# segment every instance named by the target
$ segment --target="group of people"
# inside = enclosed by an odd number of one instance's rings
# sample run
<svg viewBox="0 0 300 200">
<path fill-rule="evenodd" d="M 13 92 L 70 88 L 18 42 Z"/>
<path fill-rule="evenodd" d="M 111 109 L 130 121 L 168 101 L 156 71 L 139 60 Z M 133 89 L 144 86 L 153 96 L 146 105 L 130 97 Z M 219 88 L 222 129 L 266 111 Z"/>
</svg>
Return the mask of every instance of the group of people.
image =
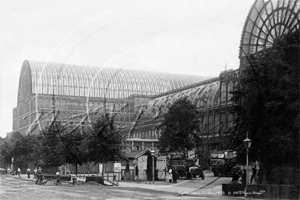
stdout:
<svg viewBox="0 0 300 200">
<path fill-rule="evenodd" d="M 252 174 L 251 177 L 250 182 L 251 186 L 254 182 L 254 181 L 258 184 L 262 184 L 262 182 L 263 176 L 262 171 L 261 169 L 257 170 L 255 165 L 252 170 Z M 243 185 L 246 185 L 246 178 L 247 174 L 246 176 L 247 171 L 248 170 L 244 169 L 242 174 L 242 176 L 237 169 L 234 169 L 233 172 L 232 177 L 232 181 L 233 183 L 238 182 L 238 181 L 241 175 L 241 177 L 241 181 Z"/>
<path fill-rule="evenodd" d="M 178 175 L 178 171 L 177 173 L 176 169 L 174 169 L 170 168 L 168 172 L 169 174 L 169 182 L 172 183 L 177 183 Z"/>
</svg>

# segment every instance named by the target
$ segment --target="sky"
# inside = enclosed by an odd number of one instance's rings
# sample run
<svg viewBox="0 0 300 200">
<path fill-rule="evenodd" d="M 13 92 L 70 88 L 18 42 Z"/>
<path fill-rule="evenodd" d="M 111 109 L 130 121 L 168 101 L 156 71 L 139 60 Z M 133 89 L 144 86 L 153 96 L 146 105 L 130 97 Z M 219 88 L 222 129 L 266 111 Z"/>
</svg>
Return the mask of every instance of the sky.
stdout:
<svg viewBox="0 0 300 200">
<path fill-rule="evenodd" d="M 83 65 L 88 66 L 121 68 L 181 74 L 187 74 L 216 77 L 225 69 L 237 69 L 239 65 L 239 44 L 244 24 L 254 0 L 87 0 L 83 1 L 75 0 L 0 0 L 0 6 L 0 103 L 0 137 L 6 137 L 6 133 L 12 132 L 12 113 L 17 104 L 19 80 L 22 64 L 26 60 Z"/>
</svg>

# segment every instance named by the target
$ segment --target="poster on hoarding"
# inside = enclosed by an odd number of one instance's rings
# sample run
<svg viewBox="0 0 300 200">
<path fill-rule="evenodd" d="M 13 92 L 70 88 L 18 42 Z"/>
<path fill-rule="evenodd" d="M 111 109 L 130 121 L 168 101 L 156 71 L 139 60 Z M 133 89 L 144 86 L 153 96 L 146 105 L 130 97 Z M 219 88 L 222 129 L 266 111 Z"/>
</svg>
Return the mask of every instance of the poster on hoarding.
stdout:
<svg viewBox="0 0 300 200">
<path fill-rule="evenodd" d="M 121 171 L 121 163 L 114 163 L 114 172 L 116 173 L 120 173 Z"/>
</svg>

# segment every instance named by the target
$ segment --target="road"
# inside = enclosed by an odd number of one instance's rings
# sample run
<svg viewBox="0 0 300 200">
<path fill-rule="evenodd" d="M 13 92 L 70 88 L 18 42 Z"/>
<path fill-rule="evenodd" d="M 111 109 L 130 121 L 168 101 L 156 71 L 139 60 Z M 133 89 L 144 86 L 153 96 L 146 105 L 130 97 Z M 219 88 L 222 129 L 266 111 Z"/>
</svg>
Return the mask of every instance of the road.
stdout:
<svg viewBox="0 0 300 200">
<path fill-rule="evenodd" d="M 228 197 L 225 197 L 219 194 L 218 195 L 211 193 L 211 195 L 204 194 L 200 195 L 204 191 L 208 191 L 219 186 L 222 181 L 229 180 L 229 178 L 220 178 L 213 182 L 211 181 L 215 180 L 215 177 L 209 176 L 204 180 L 199 179 L 190 181 L 180 180 L 178 184 L 170 184 L 164 181 L 157 182 L 154 185 L 142 183 L 137 184 L 133 183 L 120 182 L 120 187 L 104 186 L 93 183 L 87 184 L 81 184 L 73 186 L 72 184 L 65 182 L 60 186 L 56 186 L 49 182 L 45 185 L 36 185 L 33 180 L 20 179 L 16 177 L 6 176 L 0 176 L 0 182 L 1 186 L 0 193 L 0 200 L 10 199 L 47 200 L 62 199 L 66 200 L 81 199 L 101 200 L 103 199 L 108 200 L 113 199 L 117 200 L 134 199 L 161 199 L 159 200 L 168 199 L 233 199 Z M 187 190 L 186 194 L 182 195 L 178 190 Z M 199 194 L 196 196 L 187 194 L 190 191 L 194 191 L 194 194 Z M 198 189 L 206 185 L 206 188 Z"/>
</svg>

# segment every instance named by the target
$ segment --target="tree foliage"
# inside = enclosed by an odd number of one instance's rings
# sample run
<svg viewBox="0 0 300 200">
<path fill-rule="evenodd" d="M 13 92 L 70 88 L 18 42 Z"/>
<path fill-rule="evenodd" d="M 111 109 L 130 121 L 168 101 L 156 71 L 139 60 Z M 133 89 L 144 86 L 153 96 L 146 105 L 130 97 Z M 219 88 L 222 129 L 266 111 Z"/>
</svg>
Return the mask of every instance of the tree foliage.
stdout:
<svg viewBox="0 0 300 200">
<path fill-rule="evenodd" d="M 250 159 L 255 160 L 261 160 L 270 172 L 274 167 L 283 166 L 299 167 L 299 68 L 300 64 L 299 59 L 299 31 L 286 35 L 282 38 L 275 41 L 272 48 L 249 56 L 248 64 L 245 69 L 242 69 L 240 83 L 235 89 L 233 93 L 233 99 L 237 105 L 234 109 L 235 117 L 235 125 L 229 136 L 230 142 L 229 148 L 243 149 L 242 142 L 245 138 L 247 132 L 252 141 L 252 145 L 250 151 Z M 268 175 L 269 181 L 273 178 Z"/>
<path fill-rule="evenodd" d="M 194 148 L 198 148 L 201 144 L 201 139 L 199 136 L 201 123 L 200 120 L 200 115 L 195 106 L 189 100 L 185 99 L 179 99 L 171 105 L 168 112 L 164 115 L 164 119 L 161 125 L 162 131 L 159 141 L 158 147 L 162 153 L 170 151 L 175 151 L 190 150 Z"/>
<path fill-rule="evenodd" d="M 62 141 L 61 140 L 60 135 L 63 129 L 63 128 L 60 123 L 55 120 L 49 124 L 46 128 L 41 131 L 41 133 L 43 140 L 42 155 L 42 159 L 44 162 L 46 166 L 60 166 L 66 164 L 66 161 L 64 153 L 63 155 L 64 149 L 64 145 Z"/>
<path fill-rule="evenodd" d="M 6 138 L 1 140 L 0 151 L 1 154 L 3 159 L 3 163 L 4 165 L 11 164 L 11 159 L 14 158 L 14 165 L 22 168 L 26 168 L 27 167 L 29 163 L 34 162 L 32 163 L 37 163 L 40 158 L 39 156 L 41 148 L 40 147 L 38 142 L 38 138 L 35 136 L 30 135 L 26 136 L 21 135 L 19 132 L 14 132 L 11 137 Z"/>
<path fill-rule="evenodd" d="M 105 114 L 98 118 L 97 121 L 92 123 L 92 127 L 88 127 L 84 132 L 85 132 L 82 148 L 83 151 L 85 151 L 87 159 L 96 163 L 105 163 L 109 161 L 117 161 L 123 158 L 123 154 L 122 150 L 125 137 L 124 135 L 120 134 L 120 131 L 116 129 L 114 122 L 114 118 L 109 116 L 109 114 Z"/>
</svg>

